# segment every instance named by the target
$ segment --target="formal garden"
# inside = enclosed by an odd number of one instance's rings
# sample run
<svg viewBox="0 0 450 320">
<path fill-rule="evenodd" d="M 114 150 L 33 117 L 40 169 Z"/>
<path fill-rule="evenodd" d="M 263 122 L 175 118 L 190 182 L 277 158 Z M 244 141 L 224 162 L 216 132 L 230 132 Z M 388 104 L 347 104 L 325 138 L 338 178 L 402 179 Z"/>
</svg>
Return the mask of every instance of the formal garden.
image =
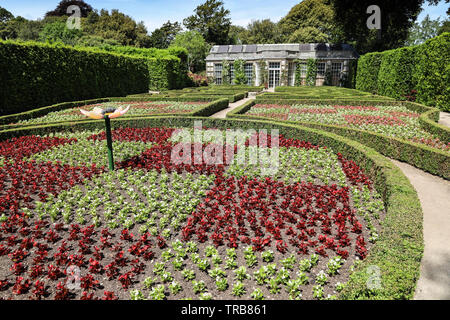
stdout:
<svg viewBox="0 0 450 320">
<path fill-rule="evenodd" d="M 60 44 L 0 40 L 0 270 L 0 300 L 296 300 L 413 299 L 416 288 L 424 249 L 423 210 L 416 190 L 404 174 L 390 159 L 395 159 L 448 181 L 450 177 L 450 129 L 438 123 L 441 112 L 449 112 L 448 60 L 449 32 L 418 46 L 362 55 L 352 88 L 303 85 L 277 87 L 273 92 L 247 84 L 196 86 L 188 75 L 189 55 L 185 48 L 151 49 L 122 46 L 102 48 L 73 47 Z M 220 119 L 216 114 L 226 111 L 226 118 Z"/>
</svg>

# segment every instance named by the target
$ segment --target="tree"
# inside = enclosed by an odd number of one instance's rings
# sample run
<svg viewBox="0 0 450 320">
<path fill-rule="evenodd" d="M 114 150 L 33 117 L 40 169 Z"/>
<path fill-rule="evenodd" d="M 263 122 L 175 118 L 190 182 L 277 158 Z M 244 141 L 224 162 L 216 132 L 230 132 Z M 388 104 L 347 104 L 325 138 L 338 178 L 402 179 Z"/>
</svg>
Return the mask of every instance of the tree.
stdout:
<svg viewBox="0 0 450 320">
<path fill-rule="evenodd" d="M 225 9 L 223 1 L 217 0 L 208 0 L 203 4 L 198 6 L 195 10 L 195 14 L 183 20 L 183 23 L 188 30 L 194 30 L 200 32 L 205 40 L 210 44 L 227 44 L 230 42 L 229 35 L 230 28 L 231 26 L 230 11 Z"/>
<path fill-rule="evenodd" d="M 245 39 L 247 30 L 246 28 L 241 26 L 231 25 L 230 28 L 228 36 L 229 38 L 229 44 L 236 45 L 243 44 L 243 39 Z"/>
<path fill-rule="evenodd" d="M 81 17 L 87 17 L 89 13 L 93 11 L 93 8 L 88 4 L 82 0 L 62 0 L 54 10 L 46 13 L 45 17 L 52 16 L 70 16 L 73 14 L 71 13 L 67 13 L 67 8 L 71 6 L 72 5 L 78 6 L 80 9 Z"/>
<path fill-rule="evenodd" d="M 450 20 L 445 20 L 447 21 L 444 21 L 441 27 L 438 32 L 438 35 L 440 35 L 445 32 L 450 32 Z"/>
<path fill-rule="evenodd" d="M 163 49 L 168 48 L 171 43 L 175 38 L 176 35 L 182 30 L 182 26 L 177 22 L 171 24 L 170 20 L 164 24 L 161 28 L 154 30 L 150 37 L 151 47 Z"/>
<path fill-rule="evenodd" d="M 308 38 L 309 42 L 325 42 L 332 39 L 334 37 L 335 29 L 335 18 L 334 11 L 328 0 L 305 0 L 292 8 L 288 14 L 279 22 L 279 27 L 285 41 L 289 40 L 297 30 L 301 29 L 293 39 L 298 38 Z M 318 36 L 318 41 L 313 37 L 305 35 L 309 31 L 313 31 L 314 34 Z"/>
<path fill-rule="evenodd" d="M 278 43 L 281 41 L 281 37 L 279 29 L 277 24 L 268 19 L 262 20 L 254 20 L 250 23 L 248 25 L 245 31 L 241 35 L 241 39 L 243 44 L 263 44 Z"/>
<path fill-rule="evenodd" d="M 19 16 L 4 23 L 0 23 L 0 38 L 6 40 L 10 39 L 33 40 L 39 40 L 39 34 L 41 31 L 44 23 L 39 20 L 35 21 L 26 19 Z"/>
<path fill-rule="evenodd" d="M 426 2 L 433 5 L 437 4 L 440 0 L 359 0 L 356 6 L 354 0 L 330 0 L 334 9 L 336 17 L 336 25 L 340 32 L 340 41 L 353 44 L 359 53 L 362 54 L 373 51 L 382 51 L 397 48 L 403 46 L 408 37 L 409 31 L 422 9 L 422 5 Z M 367 26 L 367 21 L 370 16 L 367 12 L 367 8 L 372 5 L 378 5 L 381 11 L 381 31 L 375 30 L 370 30 Z"/>
<path fill-rule="evenodd" d="M 414 23 L 409 32 L 409 35 L 406 44 L 410 46 L 420 44 L 424 42 L 429 39 L 433 38 L 437 36 L 439 31 L 443 24 L 440 20 L 440 18 L 435 19 L 437 20 L 432 20 L 429 15 L 425 15 L 427 16 L 419 23 Z"/>
<path fill-rule="evenodd" d="M 78 40 L 82 35 L 81 30 L 75 29 L 68 29 L 66 23 L 62 21 L 57 21 L 57 22 L 46 24 L 41 32 L 40 31 L 39 37 L 40 41 L 49 42 L 61 42 L 68 45 L 75 45 Z"/>
<path fill-rule="evenodd" d="M 289 37 L 287 42 L 290 43 L 324 43 L 328 41 L 329 40 L 329 36 L 327 34 L 323 33 L 318 29 L 314 27 L 305 27 L 297 29 L 290 37 Z"/>
<path fill-rule="evenodd" d="M 0 23 L 5 23 L 13 19 L 14 19 L 14 15 L 10 12 L 4 8 L 0 6 Z"/>
<path fill-rule="evenodd" d="M 184 47 L 188 52 L 189 68 L 191 72 L 196 72 L 200 71 L 205 70 L 205 59 L 210 49 L 210 45 L 206 42 L 201 33 L 197 31 L 188 31 L 177 34 L 171 46 Z"/>
<path fill-rule="evenodd" d="M 148 35 L 146 28 L 143 22 L 137 23 L 129 16 L 116 9 L 111 10 L 110 14 L 108 10 L 101 9 L 100 14 L 96 13 L 91 13 L 83 23 L 83 29 L 87 34 L 97 36 L 106 39 L 110 39 L 118 41 L 121 45 L 143 47 L 150 47 L 151 43 L 150 38 Z"/>
</svg>

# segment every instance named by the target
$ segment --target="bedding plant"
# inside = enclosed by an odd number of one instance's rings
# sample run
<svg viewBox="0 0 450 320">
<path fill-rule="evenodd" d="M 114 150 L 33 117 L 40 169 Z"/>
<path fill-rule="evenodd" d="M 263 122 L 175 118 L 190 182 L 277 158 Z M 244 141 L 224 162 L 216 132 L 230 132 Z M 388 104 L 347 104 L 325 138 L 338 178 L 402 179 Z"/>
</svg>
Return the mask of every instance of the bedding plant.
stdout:
<svg viewBox="0 0 450 320">
<path fill-rule="evenodd" d="M 96 130 L 73 133 L 56 133 L 45 136 L 25 136 L 0 142 L 0 299 L 132 299 L 136 300 L 189 299 L 334 299 L 345 286 L 354 267 L 366 258 L 372 246 L 377 240 L 384 214 L 384 205 L 369 179 L 355 163 L 326 147 L 280 136 L 278 172 L 269 175 L 261 168 L 271 163 L 238 165 L 236 159 L 222 164 L 208 164 L 200 154 L 201 162 L 194 164 L 172 162 L 172 152 L 178 141 L 174 138 L 175 128 L 124 128 L 113 130 L 117 159 L 115 172 L 106 171 L 106 152 L 99 151 L 105 143 L 105 134 Z M 224 145 L 224 153 L 255 152 L 262 154 L 274 152 L 273 147 L 262 147 L 251 136 L 243 146 Z M 190 156 L 198 156 L 195 149 L 207 147 L 194 140 Z"/>
<path fill-rule="evenodd" d="M 450 142 L 441 140 L 431 133 L 424 130 L 420 125 L 419 120 L 420 114 L 412 111 L 403 106 L 381 106 L 335 105 L 301 105 L 297 104 L 289 105 L 267 104 L 256 104 L 245 114 L 250 116 L 265 117 L 279 120 L 283 120 L 334 125 L 358 129 L 381 134 L 425 145 L 445 151 L 450 151 Z"/>
</svg>

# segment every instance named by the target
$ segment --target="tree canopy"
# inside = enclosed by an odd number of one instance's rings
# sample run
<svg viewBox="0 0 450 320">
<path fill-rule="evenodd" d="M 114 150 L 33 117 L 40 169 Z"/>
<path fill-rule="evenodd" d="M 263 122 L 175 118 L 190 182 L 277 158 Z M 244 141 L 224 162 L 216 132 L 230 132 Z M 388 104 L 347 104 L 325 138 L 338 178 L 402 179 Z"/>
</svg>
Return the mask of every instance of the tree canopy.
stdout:
<svg viewBox="0 0 450 320">
<path fill-rule="evenodd" d="M 335 27 L 335 17 L 333 8 L 328 0 L 304 0 L 292 8 L 286 16 L 280 20 L 279 27 L 285 41 L 296 42 L 296 38 L 300 40 L 305 39 L 309 42 L 325 42 L 332 39 Z M 297 32 L 296 36 L 293 34 Z"/>
<path fill-rule="evenodd" d="M 427 16 L 419 23 L 414 23 L 409 32 L 409 35 L 406 44 L 410 46 L 415 45 L 421 44 L 427 40 L 437 36 L 443 24 L 439 18 L 432 20 L 429 15 L 425 15 Z"/>
<path fill-rule="evenodd" d="M 206 0 L 206 2 L 200 5 L 194 10 L 194 14 L 183 20 L 183 23 L 188 30 L 194 30 L 200 32 L 206 41 L 211 44 L 227 44 L 230 42 L 229 35 L 230 28 L 231 26 L 230 11 L 224 8 L 224 3 L 220 0 Z"/>
<path fill-rule="evenodd" d="M 67 13 L 67 8 L 71 6 L 72 5 L 78 6 L 80 9 L 81 17 L 87 17 L 89 13 L 93 11 L 93 8 L 83 0 L 62 0 L 55 9 L 46 13 L 46 17 L 51 16 L 70 16 L 71 14 L 72 13 Z"/>
<path fill-rule="evenodd" d="M 177 22 L 171 23 L 170 20 L 164 24 L 161 28 L 155 29 L 152 33 L 150 37 L 150 42 L 152 47 L 162 49 L 168 48 L 170 44 L 175 38 L 178 33 L 181 32 L 182 28 L 181 24 Z"/>
<path fill-rule="evenodd" d="M 171 46 L 180 47 L 187 49 L 189 57 L 189 67 L 190 71 L 195 72 L 200 71 L 205 69 L 205 59 L 210 49 L 210 46 L 205 40 L 200 32 L 194 30 L 192 31 L 188 31 L 177 34 L 174 40 L 171 44 Z"/>
</svg>

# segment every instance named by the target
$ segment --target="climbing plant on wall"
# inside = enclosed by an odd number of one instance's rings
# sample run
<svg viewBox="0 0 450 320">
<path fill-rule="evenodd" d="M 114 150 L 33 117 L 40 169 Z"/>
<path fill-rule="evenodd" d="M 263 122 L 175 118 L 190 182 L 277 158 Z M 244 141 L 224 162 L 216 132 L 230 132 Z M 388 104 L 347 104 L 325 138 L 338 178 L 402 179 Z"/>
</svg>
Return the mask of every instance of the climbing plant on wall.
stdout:
<svg viewBox="0 0 450 320">
<path fill-rule="evenodd" d="M 268 82 L 268 69 L 266 61 L 259 61 L 258 64 L 260 72 L 259 75 L 260 84 L 263 85 L 267 84 Z"/>
<path fill-rule="evenodd" d="M 225 60 L 223 60 L 222 63 L 222 83 L 225 85 L 229 85 L 231 84 L 230 71 L 230 65 L 229 61 Z"/>
<path fill-rule="evenodd" d="M 247 83 L 247 78 L 245 74 L 244 65 L 245 62 L 242 60 L 235 60 L 234 63 L 234 81 L 233 79 L 234 84 L 239 85 L 246 85 Z"/>
<path fill-rule="evenodd" d="M 295 72 L 295 86 L 301 86 L 302 84 L 302 65 L 303 61 L 301 60 L 295 60 L 296 67 Z"/>
<path fill-rule="evenodd" d="M 312 58 L 307 60 L 307 66 L 306 81 L 306 85 L 309 86 L 314 86 L 316 85 L 317 71 L 317 64 L 316 59 L 312 59 Z"/>
</svg>

